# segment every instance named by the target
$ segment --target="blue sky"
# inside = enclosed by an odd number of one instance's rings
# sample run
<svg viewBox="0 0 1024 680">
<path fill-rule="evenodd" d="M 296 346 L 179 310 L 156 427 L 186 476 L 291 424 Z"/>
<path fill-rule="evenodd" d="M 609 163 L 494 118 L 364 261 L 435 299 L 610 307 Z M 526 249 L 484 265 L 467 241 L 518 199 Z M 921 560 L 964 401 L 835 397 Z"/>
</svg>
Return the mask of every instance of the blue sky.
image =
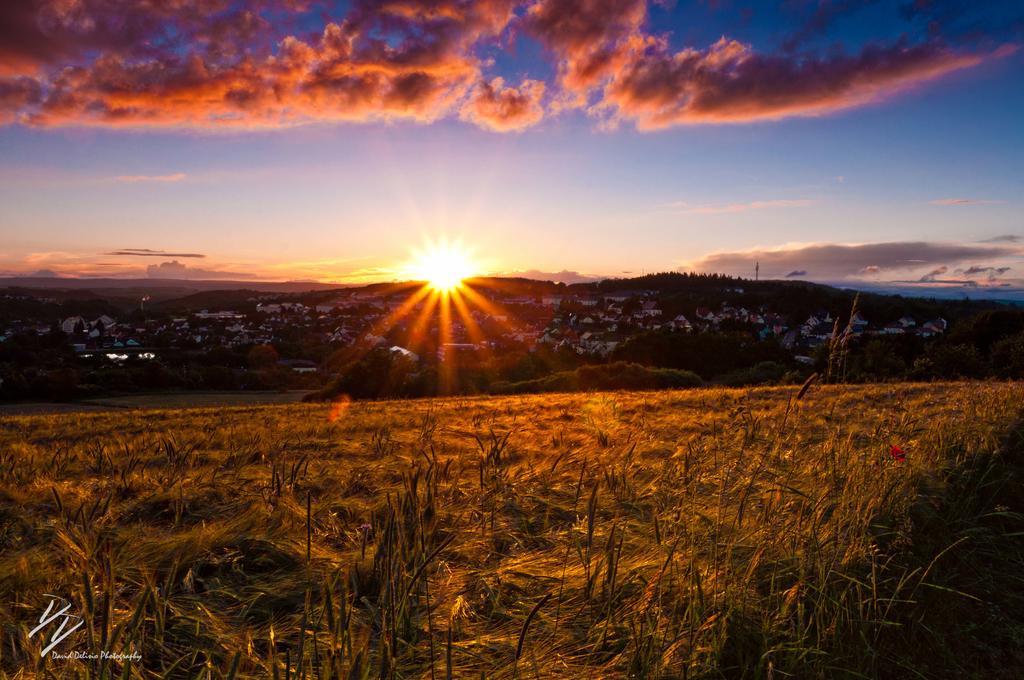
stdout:
<svg viewBox="0 0 1024 680">
<path fill-rule="evenodd" d="M 285 107 L 228 108 L 238 81 L 252 82 L 235 52 L 248 44 L 268 72 L 282 62 L 282 35 L 245 34 L 213 49 L 210 37 L 177 29 L 187 42 L 161 55 L 159 26 L 189 26 L 187 16 L 144 17 L 137 42 L 104 47 L 103 36 L 59 35 L 66 47 L 53 56 L 11 57 L 0 81 L 38 94 L 9 100 L 0 137 L 0 271 L 10 274 L 53 271 L 66 276 L 164 276 L 352 281 L 394 278 L 415 247 L 442 236 L 461 239 L 482 271 L 601 275 L 712 268 L 743 275 L 759 260 L 766 276 L 861 282 L 918 281 L 924 286 L 1017 287 L 1024 259 L 1018 251 L 1024 157 L 1024 95 L 1019 12 L 1012 2 L 970 7 L 931 2 L 928 16 L 909 19 L 901 3 L 785 3 L 779 7 L 718 3 L 635 4 L 572 0 L 610 14 L 585 30 L 544 14 L 544 2 L 506 3 L 496 24 L 488 4 L 449 1 L 460 19 L 439 29 L 437 19 L 414 14 L 415 27 L 372 24 L 396 52 L 344 57 L 346 73 L 377 58 L 406 69 L 413 38 L 427 34 L 434 61 L 415 66 L 431 74 L 466 69 L 465 78 L 436 77 L 397 106 L 386 94 L 355 102 L 348 90 L 307 97 L 312 82 Z M 311 35 L 332 22 L 347 31 L 357 8 L 339 6 L 296 18 L 294 38 L 320 50 L 316 68 L 323 68 L 326 41 Z M 843 251 L 849 259 L 825 258 L 808 244 L 929 244 L 918 259 L 902 248 Z M 615 54 L 617 70 L 584 80 L 572 69 L 603 48 Z M 203 81 L 179 62 L 204 49 Z M 236 3 L 231 12 L 279 12 L 274 3 Z M 106 59 L 118 61 L 116 85 L 131 91 L 112 93 Z M 229 73 L 235 88 L 219 96 L 217 75 Z M 59 75 L 71 65 L 85 75 L 70 85 Z M 820 7 L 832 8 L 831 21 L 812 22 Z M 128 248 L 156 251 L 142 255 L 107 255 Z M 885 52 L 879 68 L 870 50 Z"/>
</svg>

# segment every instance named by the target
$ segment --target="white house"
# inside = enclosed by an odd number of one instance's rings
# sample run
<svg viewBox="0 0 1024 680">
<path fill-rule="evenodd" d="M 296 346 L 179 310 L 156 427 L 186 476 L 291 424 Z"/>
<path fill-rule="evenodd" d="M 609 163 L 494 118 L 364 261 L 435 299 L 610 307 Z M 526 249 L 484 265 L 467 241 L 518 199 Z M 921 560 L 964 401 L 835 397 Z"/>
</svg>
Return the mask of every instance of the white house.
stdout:
<svg viewBox="0 0 1024 680">
<path fill-rule="evenodd" d="M 660 316 L 662 312 L 658 307 L 658 303 L 653 301 L 645 301 L 642 305 L 639 316 L 652 317 Z"/>
<path fill-rule="evenodd" d="M 75 316 L 66 318 L 61 324 L 61 328 L 64 333 L 69 334 L 73 334 L 80 323 L 83 329 L 88 326 L 82 316 Z"/>
<path fill-rule="evenodd" d="M 390 347 L 389 351 L 393 354 L 397 354 L 409 359 L 414 362 L 419 362 L 419 355 L 406 348 L 397 345 Z"/>
<path fill-rule="evenodd" d="M 672 320 L 671 324 L 674 329 L 680 330 L 684 330 L 688 331 L 692 330 L 692 324 L 682 313 Z"/>
<path fill-rule="evenodd" d="M 909 316 L 904 316 L 899 319 L 897 323 L 904 328 L 911 328 L 916 326 L 916 320 Z"/>
</svg>

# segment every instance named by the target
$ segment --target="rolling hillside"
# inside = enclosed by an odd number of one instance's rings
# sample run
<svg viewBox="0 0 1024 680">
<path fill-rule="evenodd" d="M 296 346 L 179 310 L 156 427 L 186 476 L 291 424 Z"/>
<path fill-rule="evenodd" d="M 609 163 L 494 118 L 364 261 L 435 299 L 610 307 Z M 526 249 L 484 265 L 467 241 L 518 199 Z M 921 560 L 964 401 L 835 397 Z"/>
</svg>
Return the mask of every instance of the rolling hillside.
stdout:
<svg viewBox="0 0 1024 680">
<path fill-rule="evenodd" d="M 1022 495 L 1021 385 L 990 383 L 811 388 L 800 400 L 796 389 L 704 390 L 189 409 L 10 417 L 0 422 L 0 669 L 10 677 L 160 677 L 390 678 L 1019 677 L 1024 665 Z M 54 648 L 59 653 L 105 651 L 129 655 L 111 659 L 40 659 L 55 625 L 31 636 L 50 594 L 64 599 L 84 624 Z"/>
</svg>

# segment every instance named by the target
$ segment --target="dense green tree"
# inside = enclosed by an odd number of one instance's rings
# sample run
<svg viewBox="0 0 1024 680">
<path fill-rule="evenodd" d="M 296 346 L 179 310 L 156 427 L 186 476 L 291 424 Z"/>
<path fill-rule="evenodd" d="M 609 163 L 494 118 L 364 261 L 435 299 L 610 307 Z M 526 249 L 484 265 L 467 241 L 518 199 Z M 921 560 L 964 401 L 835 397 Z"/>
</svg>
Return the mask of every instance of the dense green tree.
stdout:
<svg viewBox="0 0 1024 680">
<path fill-rule="evenodd" d="M 247 361 L 250 368 L 257 369 L 266 369 L 275 365 L 279 359 L 279 355 L 276 349 L 271 345 L 256 345 L 251 348 L 247 356 Z"/>
<path fill-rule="evenodd" d="M 992 345 L 990 360 L 993 373 L 999 377 L 1017 379 L 1024 378 L 1024 332 L 1013 335 L 1007 336 L 995 341 Z"/>
</svg>

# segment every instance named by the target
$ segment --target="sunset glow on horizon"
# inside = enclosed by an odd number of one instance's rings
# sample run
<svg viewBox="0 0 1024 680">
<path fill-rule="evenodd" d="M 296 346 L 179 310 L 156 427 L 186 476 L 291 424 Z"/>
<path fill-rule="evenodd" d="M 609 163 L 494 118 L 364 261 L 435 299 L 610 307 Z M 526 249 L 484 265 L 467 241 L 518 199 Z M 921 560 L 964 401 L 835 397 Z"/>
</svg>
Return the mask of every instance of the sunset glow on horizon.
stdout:
<svg viewBox="0 0 1024 680">
<path fill-rule="evenodd" d="M 760 262 L 760 277 L 872 286 L 952 287 L 971 295 L 1024 290 L 1024 237 L 1020 223 L 1024 132 L 1017 115 L 1024 105 L 1024 18 L 1015 2 L 732 3 L 577 0 L 333 0 L 158 4 L 32 0 L 0 21 L 0 277 L 327 282 L 348 285 L 427 277 L 443 290 L 468 275 L 516 276 L 572 282 L 664 271 L 702 271 L 749 277 Z M 409 275 L 407 245 L 447 231 L 465 238 L 487 261 L 461 262 L 440 254 Z"/>
<path fill-rule="evenodd" d="M 401 328 L 404 345 L 416 353 L 425 347 L 439 357 L 439 388 L 445 393 L 454 392 L 457 387 L 458 356 L 445 350 L 467 340 L 485 356 L 490 356 L 488 337 L 477 319 L 488 318 L 508 332 L 508 312 L 487 293 L 487 288 L 500 293 L 506 286 L 500 281 L 469 281 L 485 273 L 473 259 L 473 250 L 462 241 L 441 237 L 427 240 L 412 252 L 412 257 L 398 271 L 402 282 L 391 289 L 402 301 L 374 324 L 370 337 L 384 337 Z M 410 290 L 408 283 L 416 283 L 418 287 Z M 362 350 L 370 351 L 373 345 L 366 345 Z"/>
<path fill-rule="evenodd" d="M 460 287 L 465 279 L 481 273 L 473 263 L 469 254 L 461 243 L 450 243 L 446 239 L 427 245 L 416 253 L 413 260 L 405 270 L 411 279 L 425 282 L 436 292 L 447 294 Z"/>
</svg>

